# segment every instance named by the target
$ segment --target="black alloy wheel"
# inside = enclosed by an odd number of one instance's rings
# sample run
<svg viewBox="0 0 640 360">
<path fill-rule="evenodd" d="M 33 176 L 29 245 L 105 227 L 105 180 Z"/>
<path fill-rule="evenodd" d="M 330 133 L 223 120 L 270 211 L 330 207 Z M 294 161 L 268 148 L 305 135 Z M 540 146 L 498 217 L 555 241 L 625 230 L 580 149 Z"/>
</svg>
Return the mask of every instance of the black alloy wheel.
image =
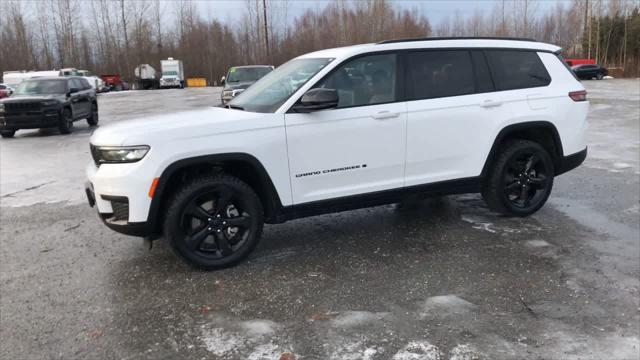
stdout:
<svg viewBox="0 0 640 360">
<path fill-rule="evenodd" d="M 503 214 L 513 216 L 526 216 L 534 213 L 546 203 L 552 189 L 555 170 L 554 165 L 549 154 L 542 146 L 535 142 L 527 140 L 513 140 L 503 146 L 500 153 L 493 163 L 488 173 L 487 178 L 483 186 L 482 194 L 490 209 Z"/>
<path fill-rule="evenodd" d="M 73 123 L 73 115 L 70 109 L 66 107 L 63 111 L 59 121 L 59 126 L 58 126 L 60 133 L 65 134 L 69 134 L 72 130 L 74 124 Z"/>
<path fill-rule="evenodd" d="M 167 213 L 165 228 L 165 232 L 174 250 L 191 264 L 199 268 L 210 270 L 230 266 L 241 260 L 249 254 L 257 244 L 263 227 L 263 213 L 259 198 L 249 186 L 237 178 L 225 174 L 212 177 L 198 178 L 177 193 Z"/>
</svg>

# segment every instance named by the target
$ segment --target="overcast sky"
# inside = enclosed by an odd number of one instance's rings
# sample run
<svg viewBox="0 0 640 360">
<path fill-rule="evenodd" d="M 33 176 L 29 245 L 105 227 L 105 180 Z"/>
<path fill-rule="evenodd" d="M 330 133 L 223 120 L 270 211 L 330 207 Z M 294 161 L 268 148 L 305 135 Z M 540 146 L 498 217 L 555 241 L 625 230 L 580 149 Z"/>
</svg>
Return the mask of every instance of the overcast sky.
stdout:
<svg viewBox="0 0 640 360">
<path fill-rule="evenodd" d="M 418 10 L 427 16 L 433 24 L 437 24 L 441 19 L 454 15 L 456 11 L 465 17 L 471 15 L 476 8 L 481 9 L 485 9 L 485 13 L 488 13 L 496 3 L 500 3 L 503 0 L 391 0 L 392 6 L 402 9 Z M 198 5 L 204 15 L 211 16 L 228 23 L 239 20 L 246 8 L 246 4 L 245 0 L 205 0 L 198 1 Z M 289 20 L 301 14 L 308 9 L 315 9 L 319 10 L 323 8 L 328 4 L 332 2 L 331 0 L 288 0 L 288 6 L 290 15 Z M 535 2 L 539 11 L 544 11 L 555 6 L 557 2 L 562 2 L 569 6 L 571 0 L 539 0 Z M 278 2 L 278 0 L 266 0 L 269 2 Z"/>
</svg>

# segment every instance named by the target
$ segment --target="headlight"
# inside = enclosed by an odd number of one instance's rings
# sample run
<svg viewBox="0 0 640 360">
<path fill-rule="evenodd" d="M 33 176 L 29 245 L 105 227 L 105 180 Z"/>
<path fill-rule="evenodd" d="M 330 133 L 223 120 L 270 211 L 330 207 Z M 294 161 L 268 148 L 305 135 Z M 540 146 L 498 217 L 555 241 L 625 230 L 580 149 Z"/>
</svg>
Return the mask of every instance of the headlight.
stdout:
<svg viewBox="0 0 640 360">
<path fill-rule="evenodd" d="M 100 146 L 95 146 L 91 145 L 91 152 L 96 164 L 111 163 L 127 163 L 136 162 L 142 159 L 149 151 L 150 147 L 145 145 L 137 146 L 118 146 L 114 147 Z"/>
<path fill-rule="evenodd" d="M 224 92 L 223 90 L 223 97 L 232 97 L 233 95 L 233 91 L 229 90 L 225 90 Z"/>
<path fill-rule="evenodd" d="M 246 89 L 235 89 L 237 90 L 233 90 L 231 96 L 234 97 L 235 97 L 244 91 Z"/>
<path fill-rule="evenodd" d="M 45 106 L 50 106 L 58 104 L 58 101 L 56 100 L 46 100 L 42 102 L 42 105 Z"/>
</svg>

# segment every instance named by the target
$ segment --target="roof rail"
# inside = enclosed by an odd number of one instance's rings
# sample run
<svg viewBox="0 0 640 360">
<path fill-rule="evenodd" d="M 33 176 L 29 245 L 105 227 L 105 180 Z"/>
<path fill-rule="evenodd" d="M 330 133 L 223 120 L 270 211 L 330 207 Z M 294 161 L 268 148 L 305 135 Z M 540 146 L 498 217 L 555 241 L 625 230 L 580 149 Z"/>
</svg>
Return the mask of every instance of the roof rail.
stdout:
<svg viewBox="0 0 640 360">
<path fill-rule="evenodd" d="M 425 38 L 419 38 L 397 39 L 387 40 L 376 43 L 377 44 L 384 44 L 406 42 L 426 41 L 449 40 L 505 40 L 520 41 L 537 42 L 536 40 L 529 38 L 505 37 L 429 37 Z"/>
</svg>

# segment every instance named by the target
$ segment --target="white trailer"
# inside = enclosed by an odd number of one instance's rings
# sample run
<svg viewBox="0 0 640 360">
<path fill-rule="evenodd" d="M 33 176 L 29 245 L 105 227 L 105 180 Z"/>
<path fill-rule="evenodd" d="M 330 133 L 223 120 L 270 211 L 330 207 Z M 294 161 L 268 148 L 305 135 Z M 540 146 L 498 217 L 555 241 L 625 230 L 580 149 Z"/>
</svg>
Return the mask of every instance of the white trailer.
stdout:
<svg viewBox="0 0 640 360">
<path fill-rule="evenodd" d="M 134 73 L 136 80 L 135 85 L 137 89 L 157 89 L 159 85 L 157 77 L 157 73 L 155 69 L 151 65 L 147 64 L 140 64 L 134 69 Z"/>
<path fill-rule="evenodd" d="M 159 84 L 161 88 L 175 87 L 184 88 L 185 80 L 184 73 L 183 64 L 181 60 L 176 60 L 170 57 L 166 60 L 161 60 L 161 69 L 162 73 Z"/>
<path fill-rule="evenodd" d="M 61 72 L 58 70 L 54 70 L 50 71 L 7 71 L 3 72 L 3 83 L 4 83 L 14 88 L 24 80 L 35 77 L 52 76 L 61 76 Z"/>
</svg>

